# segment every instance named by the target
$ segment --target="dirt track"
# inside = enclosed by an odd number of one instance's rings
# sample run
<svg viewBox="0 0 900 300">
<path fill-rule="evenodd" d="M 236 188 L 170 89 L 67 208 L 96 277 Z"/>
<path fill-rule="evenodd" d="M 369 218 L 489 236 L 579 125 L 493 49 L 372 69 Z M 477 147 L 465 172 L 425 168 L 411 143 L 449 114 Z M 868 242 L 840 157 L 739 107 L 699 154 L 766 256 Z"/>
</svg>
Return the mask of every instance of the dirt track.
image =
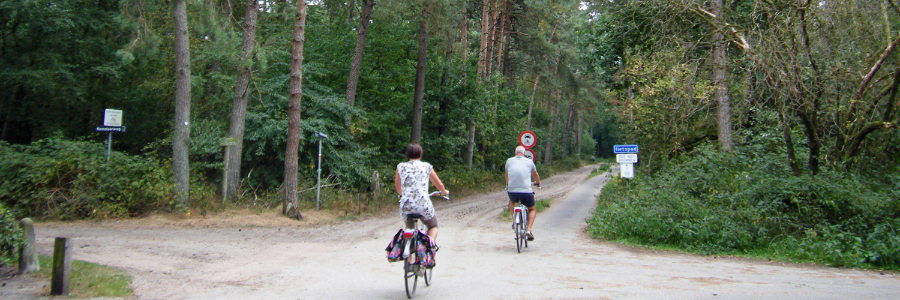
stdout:
<svg viewBox="0 0 900 300">
<path fill-rule="evenodd" d="M 441 227 L 434 284 L 427 288 L 421 283 L 415 299 L 758 299 L 900 299 L 900 278 L 896 274 L 792 265 L 638 250 L 589 239 L 583 232 L 585 221 L 594 207 L 594 198 L 607 179 L 606 175 L 584 180 L 594 165 L 574 171 L 543 180 L 544 189 L 537 192 L 538 199 L 555 198 L 552 206 L 538 216 L 534 229 L 536 238 L 523 253 L 517 254 L 509 224 L 498 218 L 508 199 L 501 191 L 449 202 L 435 201 Z M 383 249 L 402 223 L 396 215 L 387 218 L 322 225 L 290 221 L 272 213 L 248 218 L 211 217 L 200 220 L 151 220 L 95 223 L 90 222 L 39 224 L 37 230 L 39 251 L 46 255 L 52 251 L 52 238 L 59 236 L 74 237 L 74 258 L 125 269 L 134 277 L 135 295 L 141 299 L 405 299 L 400 263 L 387 263 Z"/>
</svg>

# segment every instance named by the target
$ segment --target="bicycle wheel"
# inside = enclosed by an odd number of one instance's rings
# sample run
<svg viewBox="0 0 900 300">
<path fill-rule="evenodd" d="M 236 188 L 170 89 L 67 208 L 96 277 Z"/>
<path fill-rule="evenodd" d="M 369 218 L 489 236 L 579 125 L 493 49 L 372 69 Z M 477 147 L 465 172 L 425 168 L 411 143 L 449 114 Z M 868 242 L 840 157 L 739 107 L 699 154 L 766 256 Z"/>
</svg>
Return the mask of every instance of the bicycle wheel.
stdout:
<svg viewBox="0 0 900 300">
<path fill-rule="evenodd" d="M 412 299 L 416 289 L 417 281 L 418 277 L 414 271 L 415 265 L 410 263 L 410 259 L 415 260 L 415 251 L 406 259 L 404 259 L 404 277 L 405 281 L 406 293 L 409 299 Z"/>
<path fill-rule="evenodd" d="M 432 275 L 433 269 L 434 268 L 426 268 L 424 272 L 424 278 L 426 285 L 426 286 L 430 286 L 430 284 L 433 278 L 433 273 Z"/>
<path fill-rule="evenodd" d="M 522 215 L 519 211 L 514 214 L 513 221 L 515 224 L 514 230 L 517 249 L 517 253 L 521 253 L 522 248 L 524 240 L 523 234 L 522 219 Z"/>
<path fill-rule="evenodd" d="M 527 209 L 522 213 L 524 213 L 523 218 L 524 222 L 522 222 L 522 228 L 521 232 L 522 236 L 522 239 L 524 243 L 524 247 L 527 248 L 528 246 L 528 241 L 526 233 L 528 224 L 527 219 L 528 211 Z"/>
</svg>

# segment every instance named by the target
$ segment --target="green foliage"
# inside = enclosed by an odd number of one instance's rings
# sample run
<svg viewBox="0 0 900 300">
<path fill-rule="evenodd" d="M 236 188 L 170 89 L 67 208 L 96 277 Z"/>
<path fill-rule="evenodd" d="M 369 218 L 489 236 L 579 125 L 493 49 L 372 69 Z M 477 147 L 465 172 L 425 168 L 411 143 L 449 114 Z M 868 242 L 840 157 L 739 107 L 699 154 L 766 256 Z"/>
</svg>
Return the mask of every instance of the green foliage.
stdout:
<svg viewBox="0 0 900 300">
<path fill-rule="evenodd" d="M 63 219 L 124 217 L 142 214 L 153 208 L 165 207 L 172 196 L 172 185 L 169 181 L 170 173 L 168 165 L 150 158 L 113 153 L 108 164 L 105 160 L 106 147 L 100 143 L 69 141 L 52 138 L 38 141 L 29 145 L 18 145 L 0 144 L 0 176 L 9 179 L 0 183 L 0 203 L 6 204 L 19 216 L 39 216 Z"/>
<path fill-rule="evenodd" d="M 0 185 L 0 200 L 17 214 L 69 219 L 140 215 L 150 209 L 170 207 L 168 159 L 171 155 L 174 82 L 174 56 L 170 2 L 161 1 L 113 2 L 72 1 L 58 2 L 13 0 L 0 3 L 0 80 L 0 119 L 11 124 L 2 138 L 18 146 L 3 144 L 0 172 L 15 178 Z M 504 41 L 503 68 L 495 61 L 491 78 L 476 78 L 479 3 L 469 2 L 469 46 L 459 43 L 459 9 L 450 2 L 431 3 L 422 136 L 425 160 L 433 163 L 455 192 L 488 188 L 502 181 L 502 164 L 512 153 L 518 134 L 524 127 L 535 74 L 542 78 L 534 100 L 532 129 L 542 137 L 557 139 L 557 150 L 563 135 L 577 136 L 569 111 L 579 111 L 584 131 L 591 127 L 597 97 L 583 92 L 593 86 L 590 79 L 571 75 L 581 70 L 574 45 L 586 17 L 575 1 L 514 2 L 511 10 L 524 14 L 512 21 L 519 32 Z M 378 170 L 386 184 L 409 139 L 418 42 L 415 38 L 422 13 L 421 2 L 399 1 L 378 2 L 368 33 L 354 106 L 344 100 L 350 61 L 356 41 L 358 2 L 309 5 L 304 50 L 302 115 L 299 157 L 299 186 L 308 188 L 316 183 L 318 140 L 311 137 L 314 131 L 326 132 L 330 138 L 322 141 L 322 178 L 337 188 L 336 198 L 372 190 L 372 173 Z M 187 2 L 191 58 L 191 208 L 203 211 L 220 208 L 216 193 L 221 184 L 224 150 L 219 144 L 228 131 L 241 42 L 244 5 L 200 2 Z M 243 143 L 239 204 L 278 205 L 283 180 L 287 125 L 287 100 L 295 8 L 292 2 L 264 2 L 259 12 L 256 43 L 250 63 L 252 69 Z M 113 135 L 115 153 L 108 166 L 101 159 L 106 135 L 94 132 L 105 108 L 123 109 L 127 132 Z M 469 123 L 477 122 L 473 169 L 463 169 L 468 148 Z M 561 170 L 577 165 L 555 150 L 552 164 Z M 581 145 L 567 145 L 569 149 L 588 150 L 591 144 L 588 137 Z M 547 177 L 557 170 L 542 170 Z"/>
<path fill-rule="evenodd" d="M 439 176 L 447 188 L 456 195 L 465 195 L 469 193 L 496 190 L 500 189 L 505 186 L 504 177 L 504 173 L 502 172 L 466 168 L 463 166 L 443 170 L 439 172 Z"/>
<path fill-rule="evenodd" d="M 0 265 L 11 265 L 15 264 L 18 258 L 17 250 L 23 241 L 22 233 L 18 226 L 18 222 L 13 213 L 8 209 L 4 203 L 0 202 Z"/>
<path fill-rule="evenodd" d="M 603 189 L 595 216 L 589 221 L 591 234 L 602 238 L 628 240 L 644 244 L 672 246 L 703 254 L 744 254 L 762 250 L 801 260 L 809 260 L 835 266 L 898 268 L 898 254 L 900 202 L 894 189 L 887 189 L 876 180 L 852 174 L 824 171 L 816 176 L 792 176 L 785 162 L 774 159 L 763 138 L 741 147 L 733 153 L 720 153 L 708 145 L 656 174 L 640 174 L 632 180 L 615 179 Z"/>
</svg>

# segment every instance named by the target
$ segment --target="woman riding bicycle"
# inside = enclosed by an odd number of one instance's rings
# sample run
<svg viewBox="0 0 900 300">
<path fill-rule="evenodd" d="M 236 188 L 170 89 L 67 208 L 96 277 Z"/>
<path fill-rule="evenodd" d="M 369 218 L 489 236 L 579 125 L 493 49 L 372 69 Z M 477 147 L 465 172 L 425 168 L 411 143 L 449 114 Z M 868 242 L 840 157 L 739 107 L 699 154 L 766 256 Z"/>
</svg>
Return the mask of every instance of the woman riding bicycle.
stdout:
<svg viewBox="0 0 900 300">
<path fill-rule="evenodd" d="M 406 216 L 416 214 L 421 215 L 422 222 L 428 227 L 428 236 L 435 240 L 438 232 L 438 224 L 435 216 L 434 207 L 429 197 L 428 186 L 429 181 L 440 191 L 442 196 L 449 196 L 449 191 L 444 186 L 437 174 L 429 163 L 421 161 L 423 149 L 416 143 L 410 143 L 406 150 L 406 155 L 409 161 L 398 164 L 394 180 L 396 192 L 401 195 L 400 204 L 400 215 L 404 220 L 407 228 L 413 228 L 414 222 Z"/>
</svg>

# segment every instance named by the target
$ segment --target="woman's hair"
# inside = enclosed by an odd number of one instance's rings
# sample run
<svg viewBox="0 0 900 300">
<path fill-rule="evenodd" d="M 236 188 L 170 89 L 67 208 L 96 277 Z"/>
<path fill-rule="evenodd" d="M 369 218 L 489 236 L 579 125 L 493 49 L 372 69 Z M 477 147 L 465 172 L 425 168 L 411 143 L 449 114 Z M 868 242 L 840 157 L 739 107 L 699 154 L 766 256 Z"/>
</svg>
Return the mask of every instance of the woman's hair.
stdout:
<svg viewBox="0 0 900 300">
<path fill-rule="evenodd" d="M 409 159 L 420 159 L 422 155 L 423 150 L 422 150 L 421 146 L 416 143 L 412 143 L 410 144 L 409 144 L 406 150 L 406 157 Z"/>
</svg>

